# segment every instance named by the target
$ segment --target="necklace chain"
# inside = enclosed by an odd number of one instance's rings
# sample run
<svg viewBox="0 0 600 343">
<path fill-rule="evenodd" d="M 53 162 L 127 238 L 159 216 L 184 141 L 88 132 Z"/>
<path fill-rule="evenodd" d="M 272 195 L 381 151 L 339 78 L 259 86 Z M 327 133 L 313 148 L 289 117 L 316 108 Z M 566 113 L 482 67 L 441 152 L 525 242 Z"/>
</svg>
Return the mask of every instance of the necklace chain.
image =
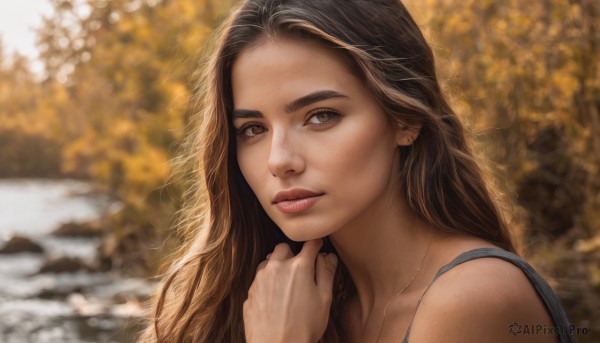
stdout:
<svg viewBox="0 0 600 343">
<path fill-rule="evenodd" d="M 414 280 L 416 276 L 420 271 L 423 265 L 425 259 L 428 253 L 429 247 L 431 243 L 431 236 L 428 241 L 427 247 L 425 252 L 418 267 L 413 274 L 409 282 L 398 292 L 392 295 L 388 300 L 384 308 L 382 323 L 376 340 L 375 343 L 378 343 L 379 340 L 384 326 L 386 313 L 389 304 L 390 304 L 391 300 L 401 294 L 411 285 Z"/>
</svg>

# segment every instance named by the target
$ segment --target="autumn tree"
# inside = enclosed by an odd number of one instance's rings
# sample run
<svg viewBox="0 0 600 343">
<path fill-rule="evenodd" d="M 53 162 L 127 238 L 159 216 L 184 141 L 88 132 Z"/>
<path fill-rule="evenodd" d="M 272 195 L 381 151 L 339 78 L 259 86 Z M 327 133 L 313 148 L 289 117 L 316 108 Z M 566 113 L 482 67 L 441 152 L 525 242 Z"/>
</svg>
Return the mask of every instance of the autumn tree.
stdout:
<svg viewBox="0 0 600 343">
<path fill-rule="evenodd" d="M 600 295 L 592 290 L 600 285 L 600 271 L 596 252 L 600 250 L 600 183 L 598 175 L 600 164 L 600 71 L 598 67 L 600 43 L 600 33 L 597 25 L 600 18 L 600 2 L 584 0 L 509 0 L 500 2 L 489 0 L 429 0 L 420 2 L 408 1 L 431 41 L 440 62 L 440 67 L 455 107 L 483 145 L 481 151 L 500 165 L 505 183 L 517 199 L 521 210 L 515 209 L 516 221 L 524 222 L 525 253 L 558 283 L 556 287 L 575 320 L 584 321 L 599 314 L 593 309 L 600 308 Z"/>
<path fill-rule="evenodd" d="M 176 182 L 165 185 L 170 169 L 169 161 L 176 153 L 190 110 L 191 88 L 194 82 L 190 77 L 198 67 L 204 42 L 213 28 L 229 10 L 232 2 L 187 0 L 169 1 L 143 1 L 133 0 L 89 1 L 53 0 L 54 13 L 45 19 L 39 31 L 38 44 L 47 73 L 45 84 L 58 85 L 67 98 L 56 117 L 62 124 L 58 128 L 64 138 L 64 148 L 62 152 L 62 172 L 67 175 L 91 179 L 105 190 L 126 203 L 125 211 L 121 211 L 103 249 L 107 264 L 128 264 L 127 258 L 117 263 L 115 256 L 122 256 L 131 251 L 142 251 L 136 260 L 147 264 L 150 269 L 157 261 L 147 262 L 155 252 L 139 248 L 147 244 L 148 239 L 167 229 L 172 213 L 177 207 L 180 191 Z"/>
</svg>

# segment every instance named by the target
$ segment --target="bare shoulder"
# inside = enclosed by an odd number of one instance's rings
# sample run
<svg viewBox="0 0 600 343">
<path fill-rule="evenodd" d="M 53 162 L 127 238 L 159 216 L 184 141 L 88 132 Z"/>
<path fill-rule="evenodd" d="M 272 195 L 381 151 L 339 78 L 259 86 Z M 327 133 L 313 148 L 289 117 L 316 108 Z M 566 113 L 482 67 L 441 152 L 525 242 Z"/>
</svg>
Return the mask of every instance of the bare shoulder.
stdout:
<svg viewBox="0 0 600 343">
<path fill-rule="evenodd" d="M 520 268 L 507 261 L 497 258 L 479 258 L 456 266 L 438 278 L 424 296 L 413 320 L 409 341 L 416 342 L 558 342 L 557 336 L 546 334 L 530 335 L 514 334 L 508 329 L 512 324 L 523 325 L 540 325 L 553 328 L 554 324 L 542 300 L 527 277 Z"/>
</svg>

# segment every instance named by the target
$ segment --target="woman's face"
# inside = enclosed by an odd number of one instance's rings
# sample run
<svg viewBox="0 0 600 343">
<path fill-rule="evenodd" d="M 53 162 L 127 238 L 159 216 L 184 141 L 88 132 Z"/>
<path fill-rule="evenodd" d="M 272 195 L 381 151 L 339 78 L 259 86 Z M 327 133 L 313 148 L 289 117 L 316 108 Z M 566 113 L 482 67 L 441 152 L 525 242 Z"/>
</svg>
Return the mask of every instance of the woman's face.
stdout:
<svg viewBox="0 0 600 343">
<path fill-rule="evenodd" d="M 375 213 L 374 207 L 398 192 L 398 144 L 399 137 L 364 84 L 349 71 L 342 57 L 331 50 L 312 42 L 279 38 L 273 38 L 264 41 L 242 52 L 233 65 L 232 84 L 234 108 L 232 116 L 237 135 L 237 158 L 241 172 L 268 215 L 291 240 L 300 241 L 324 237 L 344 227 L 359 217 Z M 277 194 L 295 189 L 310 191 L 316 196 L 307 198 L 310 194 L 292 194 L 292 198 L 306 198 L 302 200 L 277 202 Z"/>
</svg>

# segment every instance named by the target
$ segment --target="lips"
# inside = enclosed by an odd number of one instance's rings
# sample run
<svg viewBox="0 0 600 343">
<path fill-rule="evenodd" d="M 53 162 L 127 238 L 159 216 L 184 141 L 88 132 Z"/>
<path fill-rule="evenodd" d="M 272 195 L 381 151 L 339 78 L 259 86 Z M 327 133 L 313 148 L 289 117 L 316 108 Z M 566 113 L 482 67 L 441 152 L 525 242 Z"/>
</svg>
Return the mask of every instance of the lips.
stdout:
<svg viewBox="0 0 600 343">
<path fill-rule="evenodd" d="M 279 192 L 271 203 L 278 208 L 278 210 L 287 215 L 301 215 L 316 204 L 322 197 L 326 193 L 320 193 L 304 189 L 294 189 L 287 191 Z"/>
<path fill-rule="evenodd" d="M 272 202 L 272 204 L 276 204 L 280 202 L 285 201 L 295 200 L 313 197 L 319 196 L 325 193 L 321 193 L 312 191 L 304 189 L 291 189 L 293 190 L 278 192 Z"/>
</svg>

